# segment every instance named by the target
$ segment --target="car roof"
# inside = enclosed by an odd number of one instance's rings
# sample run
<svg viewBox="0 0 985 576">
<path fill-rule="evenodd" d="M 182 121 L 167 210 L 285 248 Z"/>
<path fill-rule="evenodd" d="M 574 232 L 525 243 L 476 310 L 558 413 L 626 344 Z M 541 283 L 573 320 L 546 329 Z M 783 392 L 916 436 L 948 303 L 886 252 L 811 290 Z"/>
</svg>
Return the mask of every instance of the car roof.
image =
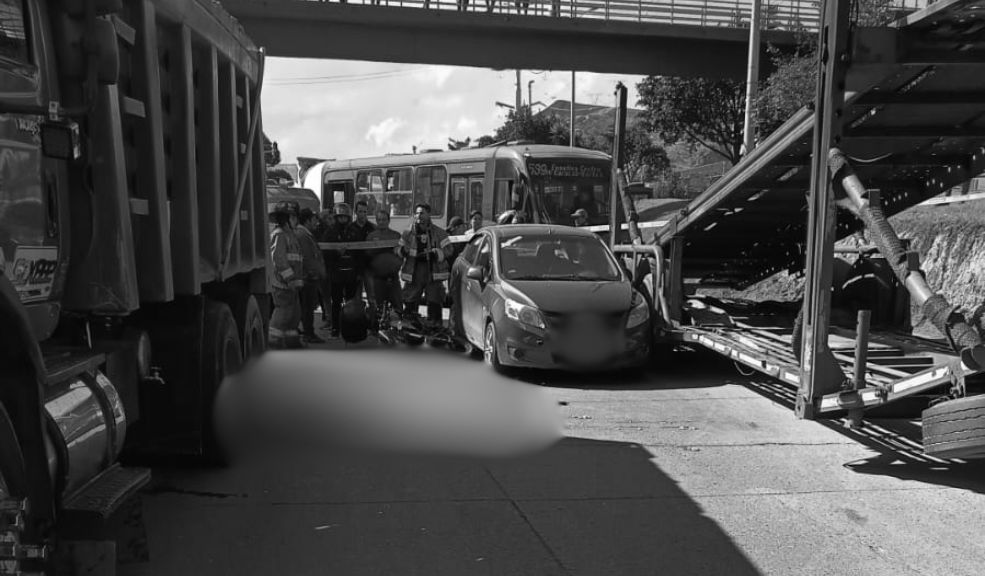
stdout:
<svg viewBox="0 0 985 576">
<path fill-rule="evenodd" d="M 494 237 L 510 236 L 522 233 L 544 235 L 554 234 L 559 236 L 580 237 L 593 237 L 597 235 L 586 228 L 578 228 L 570 226 L 549 224 L 508 224 L 506 225 L 495 225 L 484 228 L 490 232 Z"/>
</svg>

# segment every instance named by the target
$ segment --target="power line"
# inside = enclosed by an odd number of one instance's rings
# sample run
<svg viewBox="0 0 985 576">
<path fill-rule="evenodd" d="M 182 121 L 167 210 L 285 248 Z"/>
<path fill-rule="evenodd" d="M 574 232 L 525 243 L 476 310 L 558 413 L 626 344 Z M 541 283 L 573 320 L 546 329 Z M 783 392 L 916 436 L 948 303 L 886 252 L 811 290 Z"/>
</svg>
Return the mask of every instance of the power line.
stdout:
<svg viewBox="0 0 985 576">
<path fill-rule="evenodd" d="M 394 70 L 360 74 L 337 75 L 305 77 L 277 78 L 266 80 L 264 84 L 273 85 L 296 85 L 325 84 L 385 79 L 413 74 L 425 70 L 422 68 L 417 68 L 408 70 Z"/>
</svg>

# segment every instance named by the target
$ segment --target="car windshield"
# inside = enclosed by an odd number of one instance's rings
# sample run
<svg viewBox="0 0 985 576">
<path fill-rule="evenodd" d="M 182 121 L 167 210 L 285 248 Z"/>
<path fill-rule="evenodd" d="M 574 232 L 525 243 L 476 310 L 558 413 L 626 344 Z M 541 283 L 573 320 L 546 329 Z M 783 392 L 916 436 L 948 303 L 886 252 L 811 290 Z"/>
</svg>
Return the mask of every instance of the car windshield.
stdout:
<svg viewBox="0 0 985 576">
<path fill-rule="evenodd" d="M 501 275 L 508 280 L 556 280 L 579 281 L 617 281 L 622 279 L 621 271 L 603 243 L 596 237 L 552 234 L 519 234 L 501 238 L 499 245 L 499 264 Z"/>
</svg>

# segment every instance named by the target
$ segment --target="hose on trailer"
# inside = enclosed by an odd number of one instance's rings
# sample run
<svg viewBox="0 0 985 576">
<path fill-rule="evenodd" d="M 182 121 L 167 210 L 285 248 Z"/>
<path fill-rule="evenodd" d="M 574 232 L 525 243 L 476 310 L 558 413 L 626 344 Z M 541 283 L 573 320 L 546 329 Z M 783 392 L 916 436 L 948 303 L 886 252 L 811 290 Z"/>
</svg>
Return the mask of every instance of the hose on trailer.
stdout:
<svg viewBox="0 0 985 576">
<path fill-rule="evenodd" d="M 963 361 L 970 367 L 985 367 L 985 349 L 981 336 L 970 324 L 965 317 L 940 294 L 934 292 L 927 283 L 923 271 L 911 263 L 901 241 L 886 216 L 879 202 L 870 202 L 865 188 L 854 171 L 845 154 L 837 148 L 832 148 L 829 153 L 829 168 L 833 180 L 839 183 L 850 201 L 847 206 L 864 224 L 871 233 L 871 238 L 881 254 L 891 266 L 901 284 L 905 286 L 926 317 L 942 334 L 946 335 L 953 349 L 961 355 Z"/>
</svg>

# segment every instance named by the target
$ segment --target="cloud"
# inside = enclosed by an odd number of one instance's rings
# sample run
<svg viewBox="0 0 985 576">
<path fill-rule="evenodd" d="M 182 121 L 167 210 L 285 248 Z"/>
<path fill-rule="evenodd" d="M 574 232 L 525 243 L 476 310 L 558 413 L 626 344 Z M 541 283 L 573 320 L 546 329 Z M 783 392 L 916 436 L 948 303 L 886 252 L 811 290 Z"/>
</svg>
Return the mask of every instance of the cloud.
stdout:
<svg viewBox="0 0 985 576">
<path fill-rule="evenodd" d="M 456 126 L 456 130 L 460 133 L 464 133 L 474 131 L 478 125 L 477 121 L 469 117 L 462 116 L 460 117 Z"/>
<path fill-rule="evenodd" d="M 366 132 L 365 139 L 373 142 L 378 147 L 388 146 L 392 144 L 395 133 L 406 124 L 403 120 L 392 117 L 388 117 L 383 121 L 371 126 Z"/>
<path fill-rule="evenodd" d="M 445 66 L 430 66 L 422 77 L 426 82 L 433 83 L 434 86 L 438 88 L 442 88 L 455 71 L 455 67 Z"/>
<path fill-rule="evenodd" d="M 459 93 L 450 93 L 446 94 L 429 95 L 421 99 L 420 105 L 424 107 L 446 111 L 452 108 L 461 108 L 465 103 L 465 98 L 463 94 Z"/>
</svg>

